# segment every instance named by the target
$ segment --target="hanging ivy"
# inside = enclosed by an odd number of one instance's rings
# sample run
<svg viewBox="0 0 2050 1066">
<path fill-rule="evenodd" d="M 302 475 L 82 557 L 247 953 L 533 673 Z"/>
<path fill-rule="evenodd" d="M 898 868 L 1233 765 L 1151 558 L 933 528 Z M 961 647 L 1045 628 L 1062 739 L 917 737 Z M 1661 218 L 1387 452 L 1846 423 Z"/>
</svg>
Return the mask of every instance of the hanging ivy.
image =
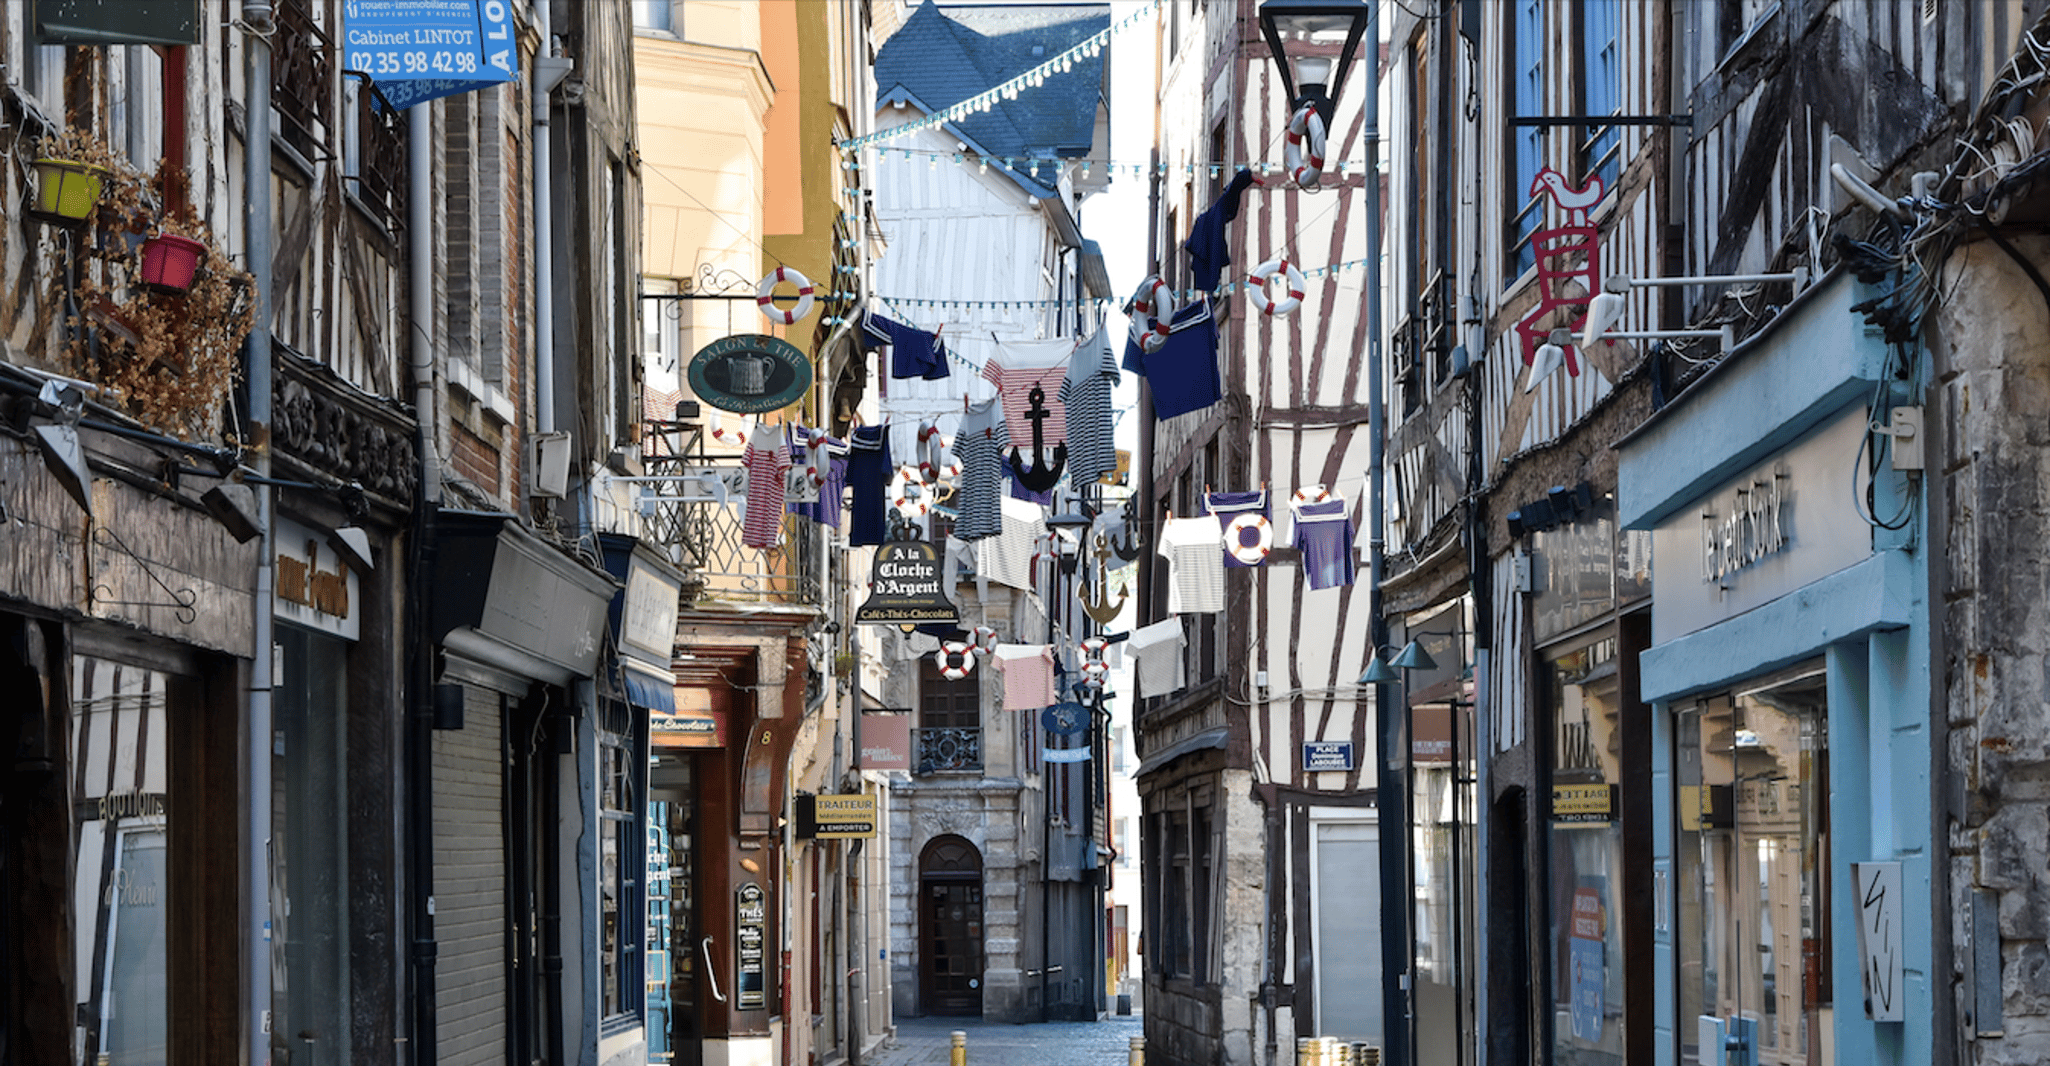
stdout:
<svg viewBox="0 0 2050 1066">
<path fill-rule="evenodd" d="M 86 130 L 69 130 L 43 140 L 39 154 L 97 166 L 106 174 L 102 196 L 87 223 L 72 235 L 72 265 L 50 271 L 48 297 L 66 310 L 69 335 L 62 349 L 68 372 L 117 391 L 102 398 L 154 429 L 188 439 L 212 437 L 223 431 L 223 405 L 239 371 L 239 351 L 253 324 L 253 277 L 233 264 L 190 208 L 184 171 L 166 160 L 152 177 L 143 175 Z M 178 293 L 157 292 L 142 283 L 142 242 L 158 233 L 187 237 L 205 246 L 190 288 Z"/>
</svg>

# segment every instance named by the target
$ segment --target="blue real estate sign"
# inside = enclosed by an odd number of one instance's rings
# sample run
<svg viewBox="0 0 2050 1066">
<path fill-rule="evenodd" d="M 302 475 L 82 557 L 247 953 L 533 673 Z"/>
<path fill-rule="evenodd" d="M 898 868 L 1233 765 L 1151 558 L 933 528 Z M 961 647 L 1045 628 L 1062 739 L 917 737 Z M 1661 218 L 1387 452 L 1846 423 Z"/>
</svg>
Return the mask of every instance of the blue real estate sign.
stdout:
<svg viewBox="0 0 2050 1066">
<path fill-rule="evenodd" d="M 397 108 L 515 80 L 518 75 L 518 55 L 509 0 L 344 0 L 344 67 L 369 76 L 386 99 Z"/>
</svg>

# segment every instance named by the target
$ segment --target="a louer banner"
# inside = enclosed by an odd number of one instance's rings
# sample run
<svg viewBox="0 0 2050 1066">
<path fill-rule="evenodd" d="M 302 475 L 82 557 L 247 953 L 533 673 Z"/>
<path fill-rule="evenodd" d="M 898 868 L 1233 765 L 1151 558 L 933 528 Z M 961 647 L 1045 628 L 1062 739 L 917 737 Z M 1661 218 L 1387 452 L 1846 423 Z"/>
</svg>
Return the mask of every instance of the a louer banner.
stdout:
<svg viewBox="0 0 2050 1066">
<path fill-rule="evenodd" d="M 392 106 L 403 109 L 417 103 L 516 80 L 519 64 L 511 7 L 505 0 L 345 0 L 343 37 L 346 69 L 367 74 Z"/>
</svg>

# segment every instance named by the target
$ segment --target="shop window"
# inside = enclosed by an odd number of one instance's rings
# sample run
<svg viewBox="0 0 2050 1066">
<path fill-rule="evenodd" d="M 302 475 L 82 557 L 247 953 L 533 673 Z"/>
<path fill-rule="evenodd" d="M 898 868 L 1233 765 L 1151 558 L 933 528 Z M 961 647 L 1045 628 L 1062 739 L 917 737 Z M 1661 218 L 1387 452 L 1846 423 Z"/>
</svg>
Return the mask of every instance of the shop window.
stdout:
<svg viewBox="0 0 2050 1066">
<path fill-rule="evenodd" d="M 632 735 L 599 732 L 600 849 L 599 872 L 600 933 L 599 958 L 602 1013 L 608 1019 L 642 1011 L 646 997 L 638 967 L 644 913 L 639 891 L 648 859 L 637 816 L 639 785 L 637 750 Z"/>
<path fill-rule="evenodd" d="M 1819 661 L 1698 701 L 1677 713 L 1675 738 L 1678 1006 L 1682 1064 L 1722 1062 L 1723 1052 L 1698 1046 L 1698 1033 L 1717 1029 L 1750 1045 L 1750 1061 L 1771 1066 L 1827 1062 L 1828 1012 L 1833 1002 L 1830 947 L 1826 677 Z"/>
<path fill-rule="evenodd" d="M 175 903 L 168 893 L 170 816 L 167 675 L 139 667 L 80 656 L 73 660 L 70 753 L 74 776 L 74 807 L 78 812 L 76 878 L 81 909 L 74 916 L 77 1040 L 83 1062 L 154 1064 L 168 1061 L 169 940 Z"/>
<path fill-rule="evenodd" d="M 349 1052 L 350 1015 L 347 815 L 346 642 L 286 624 L 276 630 L 280 676 L 275 679 L 274 712 L 278 746 L 274 751 L 273 857 L 276 865 L 272 911 L 273 935 L 282 946 L 283 966 L 273 968 L 273 1002 L 279 1012 L 274 1029 L 291 1049 L 293 1063 L 345 1063 Z"/>
<path fill-rule="evenodd" d="M 1607 637 L 1549 661 L 1549 703 L 1553 727 L 1552 810 L 1550 829 L 1550 924 L 1553 1051 L 1557 1060 L 1604 1066 L 1622 1066 L 1624 1047 L 1624 932 L 1621 920 L 1622 832 L 1616 791 L 1620 780 L 1620 699 L 1615 638 Z"/>
</svg>

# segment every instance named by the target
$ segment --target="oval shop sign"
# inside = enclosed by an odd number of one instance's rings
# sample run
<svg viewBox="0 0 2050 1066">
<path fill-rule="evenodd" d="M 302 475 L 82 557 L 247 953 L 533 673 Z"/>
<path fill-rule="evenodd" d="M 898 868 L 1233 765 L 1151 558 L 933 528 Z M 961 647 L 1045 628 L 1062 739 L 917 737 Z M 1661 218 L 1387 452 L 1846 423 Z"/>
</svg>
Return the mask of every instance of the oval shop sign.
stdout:
<svg viewBox="0 0 2050 1066">
<path fill-rule="evenodd" d="M 744 333 L 716 341 L 697 352 L 687 367 L 688 382 L 698 398 L 722 410 L 745 414 L 759 414 L 778 410 L 799 401 L 811 385 L 813 373 L 809 360 L 798 348 L 776 337 Z"/>
</svg>

